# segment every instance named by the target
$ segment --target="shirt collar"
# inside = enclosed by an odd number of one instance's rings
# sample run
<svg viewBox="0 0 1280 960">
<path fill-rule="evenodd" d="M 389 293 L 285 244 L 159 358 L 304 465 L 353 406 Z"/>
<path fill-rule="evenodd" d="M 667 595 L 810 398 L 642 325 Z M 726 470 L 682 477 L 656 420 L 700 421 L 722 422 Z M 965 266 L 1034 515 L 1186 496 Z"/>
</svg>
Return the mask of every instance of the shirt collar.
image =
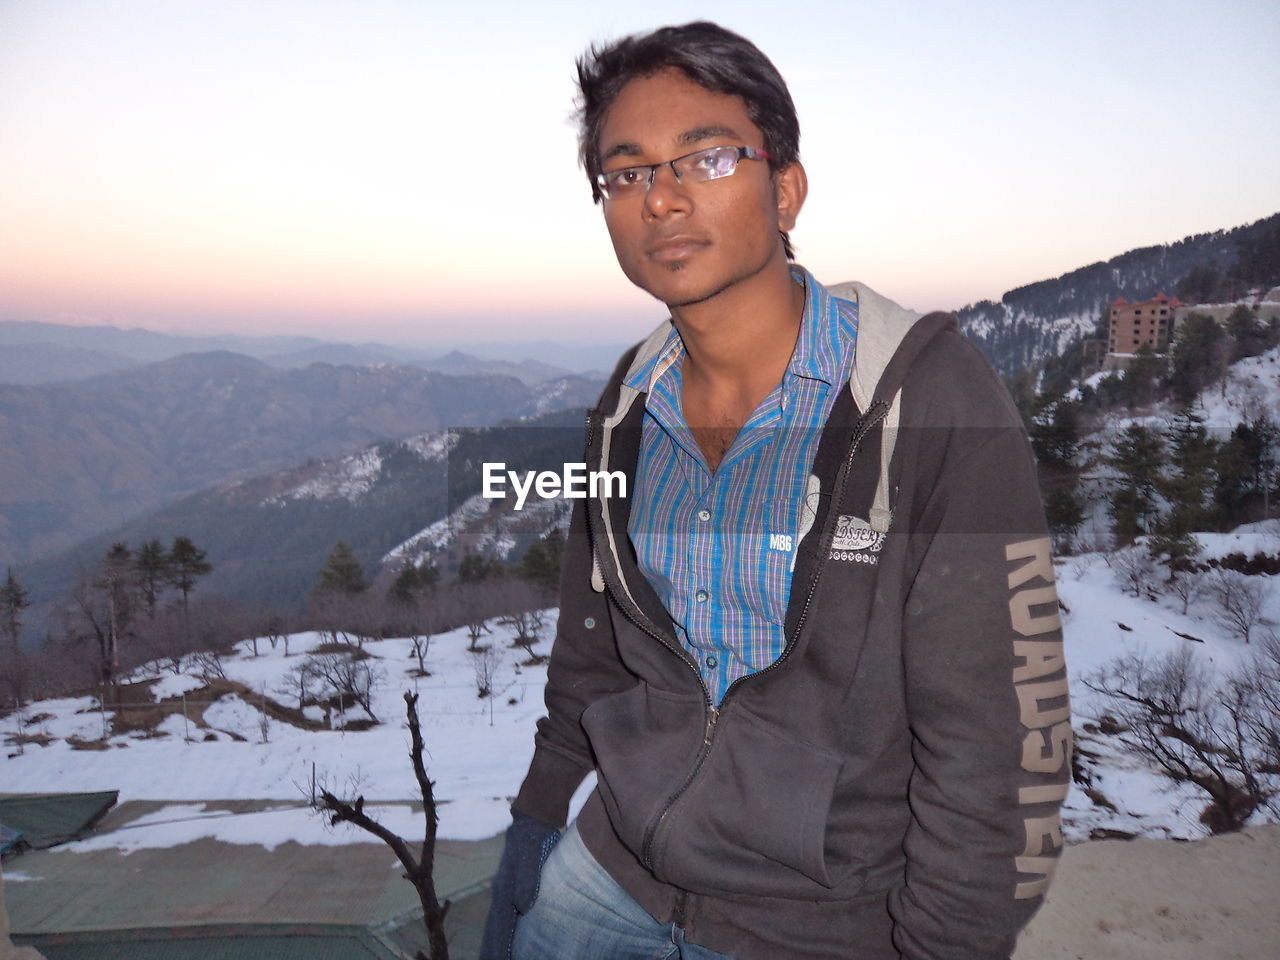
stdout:
<svg viewBox="0 0 1280 960">
<path fill-rule="evenodd" d="M 848 375 L 844 353 L 856 333 L 856 313 L 849 317 L 840 308 L 842 304 L 801 265 L 790 264 L 792 279 L 805 289 L 805 302 L 799 337 L 786 373 L 835 385 Z M 651 392 L 652 385 L 683 356 L 684 348 L 678 331 L 673 323 L 667 339 L 654 356 L 624 379 L 625 385 L 641 392 Z"/>
</svg>

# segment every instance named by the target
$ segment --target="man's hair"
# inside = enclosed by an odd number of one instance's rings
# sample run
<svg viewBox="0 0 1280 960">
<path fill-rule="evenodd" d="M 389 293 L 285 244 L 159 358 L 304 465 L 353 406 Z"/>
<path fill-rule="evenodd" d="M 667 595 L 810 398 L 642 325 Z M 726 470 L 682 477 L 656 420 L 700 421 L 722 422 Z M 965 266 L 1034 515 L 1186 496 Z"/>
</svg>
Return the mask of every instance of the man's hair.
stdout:
<svg viewBox="0 0 1280 960">
<path fill-rule="evenodd" d="M 679 69 L 697 84 L 713 92 L 735 96 L 743 101 L 751 121 L 762 131 L 771 171 L 782 168 L 799 160 L 799 126 L 794 104 L 782 76 L 771 62 L 751 41 L 712 22 L 699 21 L 677 26 L 666 26 L 647 34 L 632 35 L 601 47 L 593 45 L 587 54 L 577 60 L 578 84 L 579 157 L 589 179 L 595 203 L 603 199 L 596 180 L 601 170 L 599 139 L 606 115 L 623 88 L 633 80 L 649 76 L 670 68 Z M 780 231 L 788 259 L 795 257 L 787 233 Z"/>
</svg>

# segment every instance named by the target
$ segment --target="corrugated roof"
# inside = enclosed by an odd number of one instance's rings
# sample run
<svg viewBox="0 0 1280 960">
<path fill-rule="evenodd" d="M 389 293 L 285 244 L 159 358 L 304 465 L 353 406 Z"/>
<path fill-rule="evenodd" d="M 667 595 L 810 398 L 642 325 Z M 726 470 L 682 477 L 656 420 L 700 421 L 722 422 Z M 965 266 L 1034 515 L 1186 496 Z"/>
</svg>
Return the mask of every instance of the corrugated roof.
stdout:
<svg viewBox="0 0 1280 960">
<path fill-rule="evenodd" d="M 0 824 L 20 836 L 22 845 L 31 849 L 42 849 L 77 838 L 87 832 L 118 800 L 118 791 L 107 792 L 51 794 L 21 794 L 0 796 Z"/>
</svg>

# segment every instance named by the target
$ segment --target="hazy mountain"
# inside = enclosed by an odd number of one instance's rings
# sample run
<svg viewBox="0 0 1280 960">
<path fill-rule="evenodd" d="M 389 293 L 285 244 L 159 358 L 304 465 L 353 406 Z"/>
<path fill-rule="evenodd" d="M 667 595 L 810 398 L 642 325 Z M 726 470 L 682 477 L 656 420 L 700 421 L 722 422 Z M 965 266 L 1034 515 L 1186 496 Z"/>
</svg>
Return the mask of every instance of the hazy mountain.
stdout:
<svg viewBox="0 0 1280 960">
<path fill-rule="evenodd" d="M 31 384 L 78 379 L 192 353 L 228 351 L 252 357 L 282 369 L 302 368 L 316 362 L 344 366 L 403 365 L 458 375 L 489 374 L 512 376 L 530 385 L 575 374 L 601 379 L 600 370 L 609 371 L 627 345 L 569 344 L 547 341 L 452 346 L 447 352 L 369 342 L 339 343 L 308 337 L 280 336 L 189 336 L 107 326 L 77 326 L 46 322 L 0 320 L 0 383 Z"/>
<path fill-rule="evenodd" d="M 19 574 L 37 602 L 67 596 L 78 568 L 90 569 L 116 540 L 136 546 L 155 537 L 167 543 L 181 533 L 206 550 L 215 570 L 203 588 L 236 598 L 287 607 L 303 602 L 335 540 L 345 539 L 374 577 L 387 556 L 473 498 L 481 491 L 481 464 L 499 460 L 516 470 L 559 470 L 564 462 L 581 460 L 584 441 L 583 408 L 552 412 L 497 426 L 433 431 L 401 439 L 378 442 L 341 456 L 317 460 L 210 488 L 175 501 L 45 559 L 24 565 Z M 508 508 L 485 501 L 478 513 L 471 503 L 475 530 L 500 529 L 505 550 L 490 550 L 499 554 L 519 550 L 557 520 L 542 510 L 526 509 L 528 523 L 513 523 Z M 455 560 L 448 548 L 460 546 L 453 538 L 428 551 L 422 542 L 411 554 L 416 560 L 432 554 L 444 566 Z"/>
<path fill-rule="evenodd" d="M 1111 301 L 1120 295 L 1130 300 L 1146 300 L 1162 290 L 1170 295 L 1195 267 L 1220 275 L 1229 273 L 1244 251 L 1280 232 L 1280 213 L 1245 226 L 1187 237 L 1177 242 L 1131 250 L 1105 261 L 1082 267 L 1054 279 L 1040 281 L 1005 292 L 999 302 L 981 301 L 956 311 L 962 330 L 976 342 L 1001 373 L 1012 373 L 1024 366 L 1036 364 L 1048 355 L 1060 353 L 1070 340 L 1089 335 Z M 1280 276 L 1273 276 L 1264 286 L 1280 282 Z"/>
<path fill-rule="evenodd" d="M 48 342 L 10 343 L 0 347 L 0 383 L 27 385 L 77 380 L 127 369 L 139 365 L 140 361 L 120 354 Z"/>
<path fill-rule="evenodd" d="M 68 384 L 0 387 L 0 565 L 47 555 L 203 488 L 311 459 L 337 456 L 368 444 L 451 427 L 480 426 L 557 407 L 594 404 L 601 384 L 573 376 L 532 388 L 512 377 L 492 375 L 453 376 L 406 367 L 337 367 L 318 363 L 300 370 L 278 370 L 249 357 L 223 352 L 183 356 L 122 372 Z"/>
<path fill-rule="evenodd" d="M 108 325 L 81 326 L 46 322 L 0 320 L 0 347 L 22 344 L 42 343 L 123 356 L 139 362 L 152 362 L 172 358 L 182 354 L 218 351 L 232 351 L 261 359 L 272 354 L 287 353 L 307 349 L 324 343 L 316 338 L 283 336 L 247 337 L 224 335 L 206 337 L 168 334 L 139 328 L 126 329 Z"/>
</svg>

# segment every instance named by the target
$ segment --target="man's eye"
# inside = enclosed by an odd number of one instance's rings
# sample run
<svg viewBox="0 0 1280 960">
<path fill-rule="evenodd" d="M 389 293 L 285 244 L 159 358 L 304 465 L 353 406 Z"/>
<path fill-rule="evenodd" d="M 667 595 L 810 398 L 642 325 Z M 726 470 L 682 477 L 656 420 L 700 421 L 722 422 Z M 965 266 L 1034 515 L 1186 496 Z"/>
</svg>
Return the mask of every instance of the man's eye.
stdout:
<svg viewBox="0 0 1280 960">
<path fill-rule="evenodd" d="M 646 181 L 644 168 L 632 167 L 615 171 L 607 175 L 608 182 L 612 188 L 624 188 L 634 186 Z"/>
</svg>

